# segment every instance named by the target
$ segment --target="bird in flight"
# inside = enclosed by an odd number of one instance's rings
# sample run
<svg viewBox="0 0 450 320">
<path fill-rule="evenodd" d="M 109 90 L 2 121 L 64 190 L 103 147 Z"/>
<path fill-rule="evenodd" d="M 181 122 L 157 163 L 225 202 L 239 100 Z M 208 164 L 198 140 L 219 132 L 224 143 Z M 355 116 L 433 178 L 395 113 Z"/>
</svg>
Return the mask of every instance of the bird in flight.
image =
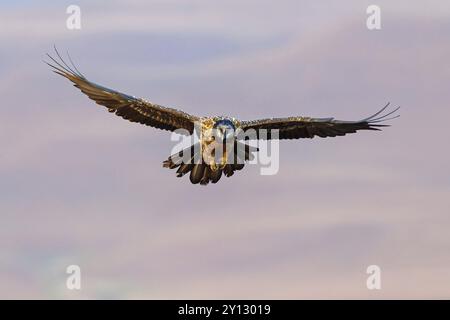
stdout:
<svg viewBox="0 0 450 320">
<path fill-rule="evenodd" d="M 209 183 L 217 183 L 223 175 L 230 177 L 237 171 L 242 169 L 247 161 L 254 159 L 254 154 L 259 150 L 245 142 L 249 140 L 291 139 L 342 136 L 362 130 L 378 130 L 382 127 L 389 126 L 381 122 L 398 117 L 393 115 L 400 107 L 387 111 L 389 103 L 374 115 L 358 121 L 343 121 L 332 118 L 317 118 L 298 116 L 283 118 L 272 118 L 248 121 L 241 121 L 235 118 L 222 116 L 214 117 L 198 117 L 173 108 L 166 107 L 107 88 L 89 81 L 77 68 L 68 54 L 70 66 L 64 60 L 55 48 L 56 57 L 47 54 L 51 61 L 46 63 L 52 68 L 54 72 L 68 79 L 79 89 L 98 104 L 106 107 L 111 112 L 127 120 L 156 128 L 175 132 L 186 135 L 198 135 L 198 142 L 194 143 L 189 147 L 171 155 L 167 160 L 163 162 L 163 166 L 172 169 L 177 169 L 176 174 L 179 178 L 189 173 L 191 183 L 205 185 Z"/>
</svg>

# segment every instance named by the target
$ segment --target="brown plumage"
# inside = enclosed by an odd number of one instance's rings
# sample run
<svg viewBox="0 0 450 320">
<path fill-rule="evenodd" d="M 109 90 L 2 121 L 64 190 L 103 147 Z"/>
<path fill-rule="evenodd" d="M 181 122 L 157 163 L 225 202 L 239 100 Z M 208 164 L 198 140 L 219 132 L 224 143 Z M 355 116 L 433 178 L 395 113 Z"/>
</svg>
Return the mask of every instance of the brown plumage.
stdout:
<svg viewBox="0 0 450 320">
<path fill-rule="evenodd" d="M 47 64 L 52 67 L 54 72 L 68 79 L 87 96 L 98 104 L 104 106 L 111 112 L 127 120 L 165 130 L 174 131 L 181 134 L 192 135 L 199 129 L 200 142 L 173 155 L 163 162 L 163 166 L 172 169 L 177 169 L 176 173 L 177 177 L 181 177 L 189 173 L 190 181 L 194 184 L 206 185 L 210 182 L 217 183 L 223 175 L 229 177 L 243 168 L 245 162 L 254 158 L 254 153 L 259 150 L 244 143 L 248 139 L 289 139 L 342 136 L 362 130 L 379 130 L 387 125 L 380 123 L 397 117 L 398 115 L 390 118 L 399 108 L 383 114 L 389 104 L 370 117 L 357 121 L 342 121 L 331 118 L 294 117 L 265 119 L 250 121 L 240 121 L 234 118 L 220 117 L 197 117 L 176 109 L 166 107 L 107 88 L 89 81 L 80 73 L 68 55 L 71 66 L 66 63 L 55 48 L 58 60 L 48 55 L 52 62 Z M 205 158 L 202 150 L 210 145 L 219 143 L 210 137 L 206 138 L 206 132 L 218 126 L 228 135 L 230 131 L 234 132 L 232 136 L 234 140 L 227 148 L 234 145 L 234 152 L 226 151 L 225 163 L 210 163 Z M 240 138 L 235 133 L 240 129 L 251 137 Z M 245 144 L 243 150 L 236 147 L 241 144 Z"/>
<path fill-rule="evenodd" d="M 233 159 L 221 168 L 213 168 L 203 162 L 199 163 L 195 163 L 194 159 L 195 159 L 197 155 L 197 159 L 202 158 L 198 155 L 203 151 L 200 148 L 199 144 L 193 145 L 171 156 L 163 162 L 163 167 L 174 169 L 178 168 L 176 172 L 178 177 L 181 177 L 190 172 L 190 179 L 191 183 L 205 185 L 209 183 L 216 183 L 220 180 L 222 173 L 227 177 L 231 177 L 235 171 L 243 170 L 245 161 L 252 160 L 254 156 L 253 153 L 258 151 L 259 149 L 245 144 L 242 148 L 246 154 L 242 155 L 239 155 L 238 150 L 241 143 L 236 141 L 233 150 L 234 150 Z M 183 157 L 187 154 L 187 159 L 190 159 L 189 163 L 183 163 Z"/>
</svg>

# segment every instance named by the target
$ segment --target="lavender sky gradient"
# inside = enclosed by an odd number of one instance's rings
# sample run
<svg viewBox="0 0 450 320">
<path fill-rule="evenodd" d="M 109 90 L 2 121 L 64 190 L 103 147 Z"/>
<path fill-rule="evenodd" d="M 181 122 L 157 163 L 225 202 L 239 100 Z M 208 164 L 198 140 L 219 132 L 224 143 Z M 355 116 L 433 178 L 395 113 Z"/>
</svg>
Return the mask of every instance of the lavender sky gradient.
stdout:
<svg viewBox="0 0 450 320">
<path fill-rule="evenodd" d="M 78 1 L 82 11 L 82 31 L 66 30 L 66 8 L 73 1 L 0 2 L 0 95 L 0 298 L 371 298 L 450 298 L 450 153 L 449 149 L 450 89 L 450 3 L 446 1 L 275 1 L 262 0 L 192 1 Z M 124 121 L 91 102 L 64 79 L 51 73 L 42 60 L 55 44 L 63 51 L 68 50 L 83 73 L 97 83 L 198 115 L 225 114 L 243 119 L 300 115 L 355 120 L 372 114 L 388 101 L 401 106 L 401 117 L 383 132 L 363 132 L 345 137 L 281 142 L 280 169 L 276 176 L 260 176 L 258 166 L 248 166 L 231 178 L 206 187 L 191 185 L 188 178 L 180 179 L 161 165 L 173 146 L 168 133 Z M 65 268 L 72 263 L 82 268 L 82 291 L 70 291 L 65 288 Z M 376 3 L 382 8 L 382 31 L 369 31 L 366 27 L 366 7 Z M 375 263 L 382 269 L 382 291 L 366 290 L 366 268 Z"/>
</svg>

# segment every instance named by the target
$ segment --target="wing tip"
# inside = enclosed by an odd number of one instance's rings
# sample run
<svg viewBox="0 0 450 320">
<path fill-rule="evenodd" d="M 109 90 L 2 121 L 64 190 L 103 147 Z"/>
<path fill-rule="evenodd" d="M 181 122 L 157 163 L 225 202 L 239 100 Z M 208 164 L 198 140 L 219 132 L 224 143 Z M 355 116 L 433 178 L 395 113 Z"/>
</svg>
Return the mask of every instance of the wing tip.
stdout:
<svg viewBox="0 0 450 320">
<path fill-rule="evenodd" d="M 46 55 L 54 64 L 51 63 L 45 60 L 42 61 L 45 63 L 52 68 L 53 68 L 53 71 L 60 71 L 56 73 L 60 74 L 66 77 L 71 76 L 77 77 L 82 79 L 86 79 L 84 76 L 78 69 L 71 58 L 68 52 L 66 53 L 70 63 L 71 63 L 72 67 L 70 67 L 62 57 L 57 48 L 55 44 L 53 47 L 57 57 L 59 61 L 47 52 Z"/>
<path fill-rule="evenodd" d="M 388 125 L 382 125 L 377 123 L 383 123 L 400 117 L 400 114 L 394 114 L 401 108 L 400 106 L 396 107 L 392 110 L 384 114 L 382 113 L 389 107 L 390 103 L 389 101 L 383 108 L 373 115 L 363 120 L 363 122 L 366 122 L 369 126 L 373 127 L 390 126 Z"/>
</svg>

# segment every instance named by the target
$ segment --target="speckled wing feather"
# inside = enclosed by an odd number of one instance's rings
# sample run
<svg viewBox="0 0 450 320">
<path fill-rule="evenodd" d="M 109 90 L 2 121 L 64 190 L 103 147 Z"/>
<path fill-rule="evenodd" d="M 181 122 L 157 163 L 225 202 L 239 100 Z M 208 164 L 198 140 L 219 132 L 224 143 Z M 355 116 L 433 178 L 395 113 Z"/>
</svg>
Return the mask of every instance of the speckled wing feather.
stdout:
<svg viewBox="0 0 450 320">
<path fill-rule="evenodd" d="M 357 121 L 343 121 L 332 118 L 289 117 L 287 118 L 276 118 L 251 121 L 245 121 L 241 122 L 241 128 L 246 131 L 254 129 L 258 139 L 273 139 L 270 131 L 274 129 L 278 129 L 279 139 L 291 139 L 321 137 L 330 137 L 343 136 L 350 133 L 354 133 L 360 130 L 378 130 L 389 125 L 379 123 L 398 117 L 399 115 L 387 118 L 397 111 L 399 107 L 385 114 L 382 113 L 388 108 L 389 103 L 375 114 L 367 118 Z M 267 136 L 260 131 L 262 129 L 267 129 Z"/>
<path fill-rule="evenodd" d="M 177 109 L 165 107 L 110 89 L 104 87 L 89 81 L 81 74 L 72 62 L 69 55 L 72 68 L 62 59 L 56 48 L 55 51 L 60 60 L 58 61 L 49 55 L 48 56 L 54 64 L 45 62 L 54 69 L 53 71 L 58 74 L 63 76 L 73 82 L 75 87 L 79 88 L 81 91 L 98 104 L 107 107 L 109 111 L 127 120 L 165 130 L 174 131 L 178 129 L 184 129 L 191 134 L 194 132 L 194 123 L 200 119 Z"/>
</svg>

